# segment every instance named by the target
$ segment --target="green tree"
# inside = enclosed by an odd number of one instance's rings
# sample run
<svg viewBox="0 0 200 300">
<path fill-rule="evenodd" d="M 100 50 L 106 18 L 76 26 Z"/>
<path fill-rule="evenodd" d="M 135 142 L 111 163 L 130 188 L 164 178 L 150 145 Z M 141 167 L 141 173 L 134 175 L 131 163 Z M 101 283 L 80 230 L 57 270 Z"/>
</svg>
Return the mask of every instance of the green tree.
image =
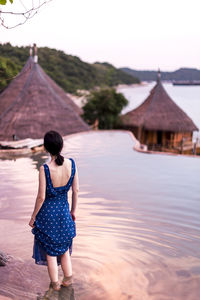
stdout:
<svg viewBox="0 0 200 300">
<path fill-rule="evenodd" d="M 124 107 L 128 104 L 128 100 L 120 93 L 117 93 L 114 88 L 104 88 L 98 91 L 94 91 L 88 96 L 87 101 L 83 108 L 84 113 L 82 114 L 83 119 L 91 125 L 95 123 L 96 120 L 98 120 L 98 129 L 110 129 L 117 128 L 120 124 L 120 120 L 119 115 Z"/>
<path fill-rule="evenodd" d="M 7 86 L 7 85 L 17 74 L 19 70 L 17 67 L 17 65 L 13 63 L 10 59 L 6 58 L 0 56 L 0 91 Z"/>
</svg>

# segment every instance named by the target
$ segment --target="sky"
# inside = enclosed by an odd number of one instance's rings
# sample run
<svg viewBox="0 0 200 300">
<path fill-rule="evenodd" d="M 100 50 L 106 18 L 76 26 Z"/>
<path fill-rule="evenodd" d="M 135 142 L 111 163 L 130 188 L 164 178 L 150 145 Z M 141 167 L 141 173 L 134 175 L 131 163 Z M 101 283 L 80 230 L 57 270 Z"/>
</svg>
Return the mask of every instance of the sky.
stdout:
<svg viewBox="0 0 200 300">
<path fill-rule="evenodd" d="M 23 46 L 35 43 L 40 47 L 45 46 L 62 50 L 66 53 L 77 56 L 85 62 L 93 63 L 97 61 L 102 62 L 108 62 L 112 64 L 116 67 L 128 67 L 133 69 L 154 70 L 159 68 L 163 71 L 172 71 L 181 67 L 200 68 L 200 0 L 133 0 L 53 0 L 41 8 L 37 14 L 25 24 L 12 29 L 4 29 L 1 25 L 0 30 L 0 43 L 10 42 L 13 45 Z M 33 1 L 36 7 L 39 0 L 14 0 L 14 4 L 3 8 L 4 11 L 16 10 L 23 11 L 24 9 L 22 3 L 29 8 Z M 12 16 L 4 15 L 5 23 L 10 24 L 15 24 L 18 20 L 16 16 Z"/>
</svg>

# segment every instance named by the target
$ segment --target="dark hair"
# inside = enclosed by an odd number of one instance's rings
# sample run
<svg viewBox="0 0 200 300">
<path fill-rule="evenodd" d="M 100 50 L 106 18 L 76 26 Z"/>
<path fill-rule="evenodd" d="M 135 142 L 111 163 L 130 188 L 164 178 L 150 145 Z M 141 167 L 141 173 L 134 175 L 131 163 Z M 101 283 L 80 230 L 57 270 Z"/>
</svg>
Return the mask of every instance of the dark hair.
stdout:
<svg viewBox="0 0 200 300">
<path fill-rule="evenodd" d="M 44 146 L 47 151 L 51 154 L 55 156 L 57 156 L 55 160 L 56 164 L 58 165 L 62 165 L 64 161 L 64 158 L 60 153 L 63 147 L 63 141 L 62 137 L 58 132 L 54 131 L 49 131 L 45 134 L 44 139 Z"/>
</svg>

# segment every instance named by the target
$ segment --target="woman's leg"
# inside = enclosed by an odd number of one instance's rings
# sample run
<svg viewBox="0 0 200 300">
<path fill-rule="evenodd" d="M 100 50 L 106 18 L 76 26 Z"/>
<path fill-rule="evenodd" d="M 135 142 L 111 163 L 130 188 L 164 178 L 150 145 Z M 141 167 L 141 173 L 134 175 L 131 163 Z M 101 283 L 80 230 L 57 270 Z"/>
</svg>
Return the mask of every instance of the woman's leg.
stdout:
<svg viewBox="0 0 200 300">
<path fill-rule="evenodd" d="M 69 250 L 68 250 L 63 254 L 61 256 L 61 266 L 65 277 L 73 276 L 72 275 L 72 267 L 71 260 L 69 252 Z"/>
<path fill-rule="evenodd" d="M 51 256 L 47 254 L 46 257 L 47 257 L 48 271 L 51 282 L 57 282 L 58 280 L 58 272 L 57 257 L 55 256 Z"/>
</svg>

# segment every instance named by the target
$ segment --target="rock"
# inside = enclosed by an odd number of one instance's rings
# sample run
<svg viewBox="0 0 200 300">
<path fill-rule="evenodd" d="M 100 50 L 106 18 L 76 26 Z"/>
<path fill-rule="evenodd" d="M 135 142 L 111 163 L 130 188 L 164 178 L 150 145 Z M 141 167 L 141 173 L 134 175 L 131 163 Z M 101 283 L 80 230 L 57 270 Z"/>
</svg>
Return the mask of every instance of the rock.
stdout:
<svg viewBox="0 0 200 300">
<path fill-rule="evenodd" d="M 0 266 L 5 266 L 8 260 L 8 256 L 4 253 L 1 251 L 0 252 Z"/>
</svg>

